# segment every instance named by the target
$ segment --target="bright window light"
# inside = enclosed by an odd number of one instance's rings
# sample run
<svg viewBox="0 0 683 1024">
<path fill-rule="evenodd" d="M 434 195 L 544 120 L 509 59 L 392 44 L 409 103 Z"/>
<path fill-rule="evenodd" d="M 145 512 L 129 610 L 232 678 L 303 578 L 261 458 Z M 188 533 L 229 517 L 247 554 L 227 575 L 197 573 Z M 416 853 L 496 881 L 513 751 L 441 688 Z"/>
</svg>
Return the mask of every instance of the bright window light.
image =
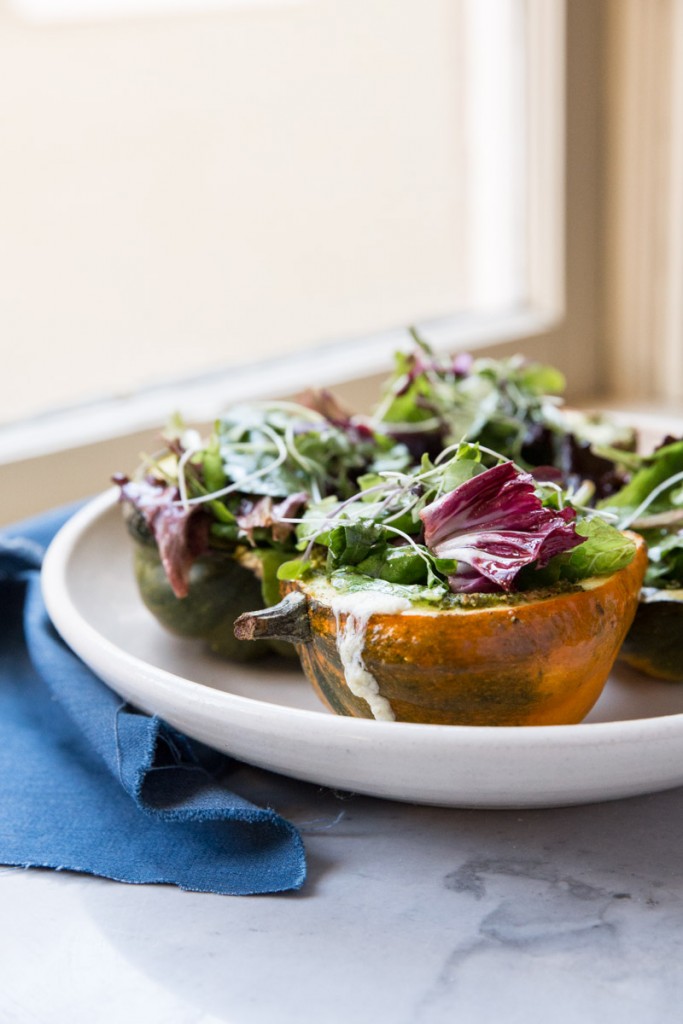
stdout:
<svg viewBox="0 0 683 1024">
<path fill-rule="evenodd" d="M 151 12 L 157 0 L 17 0 L 0 19 L 2 159 L 0 163 L 0 310 L 5 388 L 0 421 L 7 423 L 73 404 L 132 394 L 166 382 L 310 351 L 314 346 L 450 316 L 518 311 L 527 299 L 525 0 L 331 0 L 286 4 L 183 4 L 188 17 L 106 18 L 104 14 Z M 71 20 L 57 27 L 35 23 L 59 11 Z M 368 372 L 361 353 L 354 352 L 354 372 Z"/>
<path fill-rule="evenodd" d="M 50 24 L 72 21 L 91 21 L 133 17 L 146 17 L 150 15 L 187 14 L 199 14 L 233 8 L 264 5 L 271 7 L 303 2 L 307 0 L 10 0 L 9 7 L 21 17 L 35 23 Z"/>
</svg>

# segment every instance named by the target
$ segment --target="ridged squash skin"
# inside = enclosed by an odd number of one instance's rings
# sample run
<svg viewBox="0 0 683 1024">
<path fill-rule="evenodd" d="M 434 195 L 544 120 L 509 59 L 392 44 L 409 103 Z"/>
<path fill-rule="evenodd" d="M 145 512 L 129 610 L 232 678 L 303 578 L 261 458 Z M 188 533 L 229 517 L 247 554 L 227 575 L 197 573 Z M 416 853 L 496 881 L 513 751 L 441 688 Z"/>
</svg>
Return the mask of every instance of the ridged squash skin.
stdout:
<svg viewBox="0 0 683 1024">
<path fill-rule="evenodd" d="M 208 554 L 197 559 L 191 569 L 188 596 L 181 598 L 176 597 L 166 576 L 156 546 L 134 542 L 134 570 L 139 592 L 144 604 L 166 630 L 176 635 L 203 640 L 210 650 L 220 657 L 239 662 L 254 661 L 275 653 L 291 658 L 293 650 L 289 645 L 269 640 L 245 643 L 236 639 L 233 632 L 234 621 L 242 612 L 263 606 L 260 582 L 254 574 L 228 555 L 220 552 Z"/>
<path fill-rule="evenodd" d="M 626 637 L 620 653 L 620 659 L 649 676 L 671 682 L 683 682 L 683 590 L 667 592 L 663 590 L 656 600 L 641 599 L 632 625 Z"/>
<path fill-rule="evenodd" d="M 572 590 L 537 600 L 532 595 L 519 604 L 440 611 L 409 611 L 398 614 L 372 614 L 368 621 L 362 653 L 363 662 L 378 684 L 380 695 L 388 700 L 396 720 L 403 722 L 488 726 L 525 726 L 579 723 L 598 699 L 634 617 L 647 560 L 644 542 L 634 536 L 638 548 L 631 564 L 611 576 L 589 580 Z M 368 704 L 349 690 L 337 646 L 337 627 L 343 628 L 346 615 L 335 616 L 331 606 L 303 583 L 292 585 L 307 596 L 311 640 L 297 645 L 303 670 L 324 703 L 337 714 L 367 718 L 372 717 Z"/>
</svg>

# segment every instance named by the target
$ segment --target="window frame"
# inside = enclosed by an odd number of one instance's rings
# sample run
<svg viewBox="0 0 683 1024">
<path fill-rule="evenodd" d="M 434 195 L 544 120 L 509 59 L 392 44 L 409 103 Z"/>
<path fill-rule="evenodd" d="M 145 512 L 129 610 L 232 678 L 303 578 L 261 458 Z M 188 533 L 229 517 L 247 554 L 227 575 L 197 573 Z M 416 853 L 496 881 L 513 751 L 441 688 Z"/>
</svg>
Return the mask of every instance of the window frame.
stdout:
<svg viewBox="0 0 683 1024">
<path fill-rule="evenodd" d="M 121 468 L 115 461 L 119 452 L 134 457 L 175 408 L 191 422 L 208 422 L 233 400 L 293 395 L 314 380 L 319 386 L 334 387 L 361 409 L 376 386 L 376 376 L 387 373 L 392 353 L 408 344 L 406 328 L 397 328 L 367 337 L 344 338 L 322 345 L 311 352 L 297 353 L 260 365 L 245 366 L 90 404 L 49 413 L 0 428 L 0 484 L 10 500 L 4 503 L 2 518 L 7 522 L 58 502 L 92 493 L 93 483 L 91 454 L 109 469 Z M 567 203 L 573 205 L 565 171 L 567 125 L 565 83 L 568 46 L 567 26 L 575 36 L 577 23 L 587 38 L 591 30 L 591 0 L 581 0 L 568 8 L 565 0 L 524 0 L 529 82 L 526 90 L 529 158 L 526 164 L 528 267 L 526 295 L 519 307 L 488 313 L 463 312 L 416 325 L 437 350 L 509 351 L 513 345 L 563 367 L 567 360 L 567 331 L 573 331 L 587 361 L 584 376 L 588 381 L 593 371 L 589 350 L 593 339 L 579 338 L 569 312 L 572 284 L 567 275 Z M 39 484 L 47 465 L 53 482 L 47 491 Z"/>
</svg>

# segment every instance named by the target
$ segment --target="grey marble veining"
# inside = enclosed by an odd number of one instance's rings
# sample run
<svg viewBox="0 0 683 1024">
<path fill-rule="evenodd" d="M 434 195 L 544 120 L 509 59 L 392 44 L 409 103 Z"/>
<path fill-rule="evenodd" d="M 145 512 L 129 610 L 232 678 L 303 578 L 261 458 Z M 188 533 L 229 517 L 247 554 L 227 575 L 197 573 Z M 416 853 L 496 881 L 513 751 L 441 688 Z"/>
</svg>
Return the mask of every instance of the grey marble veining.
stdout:
<svg viewBox="0 0 683 1024">
<path fill-rule="evenodd" d="M 335 793 L 260 775 L 250 783 L 250 796 L 270 800 L 304 831 L 311 875 L 302 893 L 268 897 L 232 898 L 182 893 L 169 887 L 132 887 L 74 875 L 13 871 L 0 873 L 5 921 L 13 922 L 0 939 L 0 964 L 4 965 L 0 1021 L 115 1021 L 134 1004 L 147 1023 L 336 1024 L 375 1022 L 414 1024 L 521 1022 L 655 1024 L 683 1019 L 683 789 L 615 803 L 540 811 L 462 811 L 410 806 Z"/>
</svg>

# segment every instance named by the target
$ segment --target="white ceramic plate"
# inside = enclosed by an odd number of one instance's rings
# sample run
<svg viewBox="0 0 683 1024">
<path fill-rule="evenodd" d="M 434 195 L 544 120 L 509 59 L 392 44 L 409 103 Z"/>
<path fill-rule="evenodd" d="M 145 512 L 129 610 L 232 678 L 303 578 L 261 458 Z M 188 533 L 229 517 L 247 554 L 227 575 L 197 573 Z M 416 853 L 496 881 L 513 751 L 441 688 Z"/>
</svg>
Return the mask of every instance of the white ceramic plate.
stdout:
<svg viewBox="0 0 683 1024">
<path fill-rule="evenodd" d="M 657 683 L 624 668 L 614 672 L 598 705 L 582 725 L 510 728 L 418 725 L 337 717 L 323 709 L 296 665 L 236 666 L 207 655 L 198 643 L 172 638 L 160 628 L 139 599 L 131 572 L 131 547 L 112 491 L 88 504 L 66 524 L 51 545 L 42 573 L 46 604 L 57 629 L 83 660 L 121 696 L 146 712 L 155 713 L 189 735 L 249 763 L 315 783 L 398 800 L 458 807 L 542 807 L 604 800 L 660 790 L 683 784 L 683 685 Z"/>
</svg>

